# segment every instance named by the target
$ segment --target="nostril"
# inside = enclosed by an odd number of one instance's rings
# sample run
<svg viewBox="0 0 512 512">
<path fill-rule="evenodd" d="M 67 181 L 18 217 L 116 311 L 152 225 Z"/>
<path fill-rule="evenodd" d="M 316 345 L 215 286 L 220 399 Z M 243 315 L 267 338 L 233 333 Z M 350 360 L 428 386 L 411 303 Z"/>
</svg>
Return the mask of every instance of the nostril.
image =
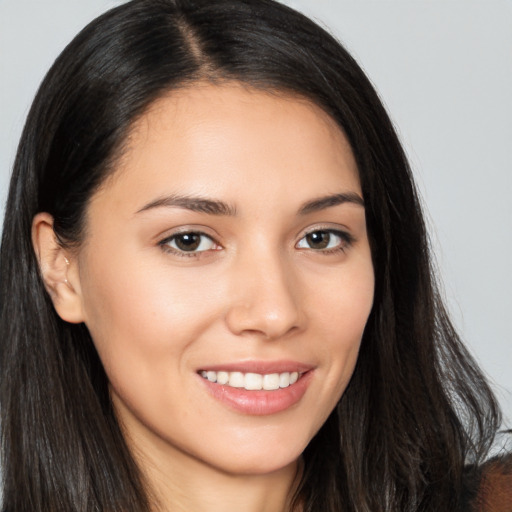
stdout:
<svg viewBox="0 0 512 512">
<path fill-rule="evenodd" d="M 228 328 L 237 335 L 258 336 L 266 340 L 273 340 L 286 336 L 300 328 L 302 320 L 302 313 L 299 306 L 301 297 L 297 294 L 296 286 L 290 286 L 290 280 L 294 279 L 289 268 L 276 258 L 269 256 L 268 252 L 260 252 L 256 262 L 256 256 L 252 253 L 250 259 L 241 258 L 238 262 L 243 261 L 238 268 L 233 280 L 232 294 L 225 318 Z"/>
</svg>

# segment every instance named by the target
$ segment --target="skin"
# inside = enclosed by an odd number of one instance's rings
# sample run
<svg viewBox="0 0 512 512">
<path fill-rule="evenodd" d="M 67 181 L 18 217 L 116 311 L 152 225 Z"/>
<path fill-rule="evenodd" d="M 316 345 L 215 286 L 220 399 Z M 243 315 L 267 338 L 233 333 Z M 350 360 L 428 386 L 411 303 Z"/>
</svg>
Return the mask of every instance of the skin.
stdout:
<svg viewBox="0 0 512 512">
<path fill-rule="evenodd" d="M 300 466 L 300 455 L 336 405 L 352 376 L 364 327 L 373 303 L 374 279 L 363 205 L 351 201 L 299 213 L 304 204 L 335 193 L 363 197 L 353 154 L 341 130 L 327 114 L 306 100 L 258 91 L 233 83 L 220 86 L 202 84 L 176 91 L 157 101 L 132 129 L 125 152 L 115 172 L 92 198 L 87 213 L 86 239 L 76 254 L 56 245 L 49 214 L 39 214 L 34 221 L 34 241 L 48 289 L 63 320 L 86 323 L 109 378 L 113 402 L 128 441 L 162 510 L 271 512 L 285 510 Z M 312 368 L 306 392 L 296 404 L 278 413 L 257 415 L 240 412 L 211 396 L 197 371 L 207 366 L 254 361 L 296 360 Z M 222 201 L 230 207 L 230 214 L 212 214 L 158 203 L 162 198 L 176 195 Z M 179 253 L 174 235 L 184 231 L 204 232 L 200 252 Z M 307 233 L 332 230 L 348 234 L 348 238 L 328 232 L 329 250 L 310 245 Z"/>
</svg>

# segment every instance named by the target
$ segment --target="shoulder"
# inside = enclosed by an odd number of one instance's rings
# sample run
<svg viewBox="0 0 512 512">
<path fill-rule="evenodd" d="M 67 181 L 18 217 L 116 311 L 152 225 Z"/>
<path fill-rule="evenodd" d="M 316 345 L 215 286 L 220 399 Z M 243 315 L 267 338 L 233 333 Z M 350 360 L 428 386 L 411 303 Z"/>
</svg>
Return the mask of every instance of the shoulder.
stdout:
<svg viewBox="0 0 512 512">
<path fill-rule="evenodd" d="M 480 470 L 479 480 L 474 498 L 472 500 L 471 512 L 512 512 L 512 453 L 501 457 L 496 457 L 483 464 Z"/>
</svg>

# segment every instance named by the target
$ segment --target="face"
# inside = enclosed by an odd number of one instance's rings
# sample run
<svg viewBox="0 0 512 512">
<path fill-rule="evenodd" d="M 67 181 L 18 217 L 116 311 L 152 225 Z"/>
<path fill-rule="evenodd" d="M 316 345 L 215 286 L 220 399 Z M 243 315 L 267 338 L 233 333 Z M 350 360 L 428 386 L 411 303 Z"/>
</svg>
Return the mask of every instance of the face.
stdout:
<svg viewBox="0 0 512 512">
<path fill-rule="evenodd" d="M 77 257 L 82 313 L 109 378 L 113 403 L 128 438 L 135 448 L 164 459 L 203 464 L 232 474 L 265 474 L 294 463 L 326 419 L 345 390 L 355 366 L 363 330 L 372 305 L 374 280 L 358 171 L 350 148 L 338 126 L 319 108 L 305 100 L 253 90 L 235 84 L 218 86 L 204 84 L 177 91 L 157 101 L 132 129 L 126 150 L 114 173 L 92 199 L 88 210 L 86 239 Z"/>
</svg>

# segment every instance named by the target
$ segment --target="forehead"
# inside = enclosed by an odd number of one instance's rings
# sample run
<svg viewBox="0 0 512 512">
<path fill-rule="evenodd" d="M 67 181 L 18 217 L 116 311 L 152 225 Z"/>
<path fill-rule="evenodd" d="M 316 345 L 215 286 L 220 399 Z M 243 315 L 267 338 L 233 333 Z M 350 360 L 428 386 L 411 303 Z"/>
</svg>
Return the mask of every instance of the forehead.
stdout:
<svg viewBox="0 0 512 512">
<path fill-rule="evenodd" d="M 219 85 L 202 83 L 173 91 L 155 101 L 133 125 L 127 138 L 123 154 L 117 165 L 112 179 L 107 182 L 103 192 L 124 182 L 140 196 L 176 193 L 221 196 L 228 200 L 239 201 L 246 197 L 272 197 L 288 193 L 292 188 L 297 194 L 297 201 L 306 200 L 308 195 L 320 195 L 338 192 L 347 188 L 360 192 L 357 168 L 350 146 L 338 124 L 323 110 L 315 104 L 303 98 L 282 93 L 267 92 L 234 83 Z"/>
</svg>

